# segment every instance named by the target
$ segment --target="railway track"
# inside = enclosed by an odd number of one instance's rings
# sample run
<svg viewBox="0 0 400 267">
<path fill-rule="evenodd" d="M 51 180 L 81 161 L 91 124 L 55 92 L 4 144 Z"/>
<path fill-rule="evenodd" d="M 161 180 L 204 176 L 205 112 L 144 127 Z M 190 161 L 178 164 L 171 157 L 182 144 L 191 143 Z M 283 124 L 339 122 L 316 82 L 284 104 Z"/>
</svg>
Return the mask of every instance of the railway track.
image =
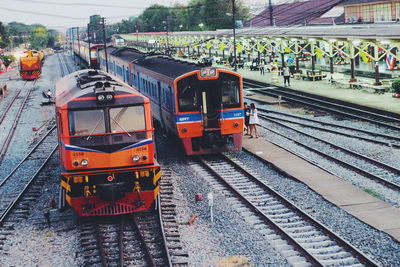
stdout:
<svg viewBox="0 0 400 267">
<path fill-rule="evenodd" d="M 285 138 L 313 152 L 348 168 L 364 176 L 384 185 L 397 191 L 400 191 L 400 182 L 397 180 L 400 174 L 400 170 L 396 167 L 374 159 L 351 150 L 347 148 L 326 140 L 317 136 L 317 134 L 311 134 L 291 126 L 290 123 L 283 122 L 279 119 L 272 119 L 260 113 L 259 117 L 270 122 L 278 125 L 281 127 L 285 128 L 285 131 L 279 131 L 270 127 L 259 126 L 267 130 Z M 323 150 L 314 148 L 312 145 L 307 144 L 303 139 L 299 140 L 298 138 L 291 137 L 287 130 L 288 130 L 305 137 L 321 143 L 341 153 L 343 157 L 333 156 Z M 346 158 L 346 155 L 352 157 L 358 161 L 354 164 L 349 163 Z M 304 158 L 308 161 L 311 160 Z"/>
<path fill-rule="evenodd" d="M 61 77 L 63 77 L 73 72 L 72 68 L 71 68 L 67 62 L 67 57 L 66 59 L 65 53 L 62 53 L 60 57 L 60 53 L 57 53 L 57 59 L 58 57 L 60 71 Z M 65 69 L 67 70 L 66 72 L 64 71 Z"/>
<path fill-rule="evenodd" d="M 14 103 L 17 98 L 21 92 L 22 91 L 21 89 L 16 92 L 16 93 L 10 101 L 10 102 L 7 106 L 5 110 L 3 112 L 0 117 L 0 126 L 1 124 L 9 111 L 11 107 Z"/>
<path fill-rule="evenodd" d="M 84 253 L 85 265 L 90 266 L 94 265 L 103 266 L 171 266 L 164 244 L 163 236 L 160 229 L 157 213 L 153 212 L 142 212 L 139 214 L 120 216 L 116 216 L 105 218 L 88 218 L 88 221 L 82 224 L 80 237 L 82 249 Z"/>
<path fill-rule="evenodd" d="M 377 266 L 379 265 L 353 246 L 303 211 L 294 204 L 282 196 L 230 158 L 222 155 L 213 155 L 199 158 L 196 162 L 191 162 L 192 167 L 215 187 L 219 191 L 228 191 L 236 197 L 234 205 L 237 210 L 245 213 L 247 218 L 251 218 L 260 233 L 264 235 L 276 249 L 280 251 L 282 255 L 286 257 L 289 264 L 301 266 Z"/>
<path fill-rule="evenodd" d="M 28 202 L 36 199 L 40 191 L 40 182 L 38 188 L 32 190 L 32 186 L 38 178 L 45 179 L 49 177 L 43 176 L 43 172 L 48 164 L 57 147 L 55 126 L 53 126 L 39 142 L 15 168 L 4 178 L 0 181 L 0 226 L 2 226 L 18 204 L 22 205 L 24 210 L 28 210 L 27 205 L 21 202 Z M 29 190 L 35 192 L 30 195 L 26 195 Z"/>
<path fill-rule="evenodd" d="M 187 260 L 188 254 L 183 252 L 178 229 L 179 226 L 175 219 L 175 206 L 172 201 L 173 201 L 171 186 L 171 180 L 167 178 L 162 184 L 160 198 L 157 204 L 160 208 L 156 211 L 152 210 L 129 215 L 117 216 L 113 216 L 99 220 L 98 218 L 88 218 L 81 226 L 81 230 L 80 237 L 82 249 L 84 253 L 85 265 L 104 266 L 180 266 L 188 266 Z"/>
<path fill-rule="evenodd" d="M 246 88 L 256 88 L 258 93 L 275 97 L 281 97 L 286 100 L 293 102 L 298 103 L 329 112 L 364 121 L 390 129 L 400 131 L 400 118 L 393 113 L 376 110 L 337 100 L 305 93 L 277 86 L 255 81 L 244 79 L 243 83 Z"/>
<path fill-rule="evenodd" d="M 15 118 L 12 120 L 13 122 L 9 131 L 7 135 L 4 140 L 0 150 L 0 163 L 2 162 L 10 145 L 19 122 L 23 111 L 27 103 L 29 97 L 35 86 L 36 82 L 36 79 L 28 90 L 25 95 L 17 111 Z M 11 109 L 11 106 L 15 105 L 17 97 L 16 97 L 12 103 L 12 104 L 9 109 Z M 4 115 L 4 117 L 8 114 L 8 110 Z M 24 89 L 27 83 L 26 81 L 24 84 Z"/>
<path fill-rule="evenodd" d="M 398 135 L 394 135 L 379 133 L 374 131 L 361 129 L 354 127 L 350 126 L 346 126 L 339 124 L 326 122 L 319 120 L 282 112 L 260 108 L 258 106 L 257 110 L 262 114 L 264 118 L 280 120 L 280 121 L 292 123 L 310 128 L 317 130 L 321 130 L 332 133 L 344 136 L 355 138 L 377 144 L 396 148 L 400 148 L 400 138 Z"/>
</svg>

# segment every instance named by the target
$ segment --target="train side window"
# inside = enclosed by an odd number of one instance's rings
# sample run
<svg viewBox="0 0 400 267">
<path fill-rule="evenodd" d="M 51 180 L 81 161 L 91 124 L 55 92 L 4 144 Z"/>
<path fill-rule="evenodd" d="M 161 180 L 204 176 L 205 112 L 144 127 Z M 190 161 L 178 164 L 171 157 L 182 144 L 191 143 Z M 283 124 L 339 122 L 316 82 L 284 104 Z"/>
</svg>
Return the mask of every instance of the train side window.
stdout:
<svg viewBox="0 0 400 267">
<path fill-rule="evenodd" d="M 127 107 L 110 108 L 109 112 L 110 116 L 110 120 L 111 130 L 112 133 L 120 132 L 145 130 L 145 121 L 144 106 L 130 106 Z"/>
<path fill-rule="evenodd" d="M 105 133 L 106 129 L 105 124 L 105 118 L 103 110 L 98 109 L 96 110 L 82 110 L 70 111 L 68 114 L 69 119 L 69 123 L 70 135 L 85 135 L 98 134 Z"/>
<path fill-rule="evenodd" d="M 238 107 L 239 104 L 240 106 L 240 99 L 238 83 L 235 81 L 223 81 L 221 87 L 222 93 L 222 97 L 223 105 L 227 107 Z"/>
<path fill-rule="evenodd" d="M 58 123 L 58 130 L 61 136 L 62 135 L 63 135 L 64 130 L 63 132 L 62 116 L 61 113 L 57 113 Z"/>
<path fill-rule="evenodd" d="M 172 108 L 172 97 L 173 95 L 172 90 L 170 86 L 168 86 L 167 98 L 168 104 L 168 106 L 171 110 Z"/>
<path fill-rule="evenodd" d="M 197 89 L 188 84 L 184 84 L 184 85 L 179 87 L 178 91 L 179 103 L 179 110 L 180 112 L 191 111 L 198 111 L 199 109 L 199 97 L 197 94 Z"/>
</svg>

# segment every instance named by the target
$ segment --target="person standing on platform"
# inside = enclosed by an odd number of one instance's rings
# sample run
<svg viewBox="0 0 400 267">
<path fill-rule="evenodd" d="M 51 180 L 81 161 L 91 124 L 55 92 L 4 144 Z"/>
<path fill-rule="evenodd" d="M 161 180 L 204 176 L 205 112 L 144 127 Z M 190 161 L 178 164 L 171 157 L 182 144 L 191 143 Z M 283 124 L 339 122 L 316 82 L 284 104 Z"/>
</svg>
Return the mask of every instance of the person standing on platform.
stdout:
<svg viewBox="0 0 400 267">
<path fill-rule="evenodd" d="M 274 64 L 272 64 L 271 73 L 271 82 L 273 83 L 277 83 L 278 81 L 278 66 L 277 66 Z"/>
<path fill-rule="evenodd" d="M 260 60 L 259 69 L 260 69 L 260 73 L 263 77 L 265 74 L 265 65 L 263 61 L 264 60 Z"/>
<path fill-rule="evenodd" d="M 244 102 L 244 114 L 245 130 L 246 131 L 245 135 L 249 135 L 249 127 L 250 129 L 249 125 L 250 113 L 250 109 L 248 105 L 247 106 L 247 102 Z"/>
<path fill-rule="evenodd" d="M 290 71 L 291 76 L 293 76 L 295 72 L 295 66 L 293 57 L 290 54 L 287 60 L 287 65 Z"/>
<path fill-rule="evenodd" d="M 250 108 L 250 116 L 249 120 L 250 132 L 250 138 L 253 138 L 253 132 L 255 136 L 257 138 L 258 138 L 258 134 L 257 130 L 256 125 L 259 124 L 258 113 L 257 115 L 257 110 L 254 103 L 251 103 Z"/>
<path fill-rule="evenodd" d="M 285 87 L 287 82 L 288 86 L 290 86 L 290 72 L 289 68 L 285 65 L 283 65 L 283 70 L 282 68 L 284 80 L 284 85 Z"/>
</svg>

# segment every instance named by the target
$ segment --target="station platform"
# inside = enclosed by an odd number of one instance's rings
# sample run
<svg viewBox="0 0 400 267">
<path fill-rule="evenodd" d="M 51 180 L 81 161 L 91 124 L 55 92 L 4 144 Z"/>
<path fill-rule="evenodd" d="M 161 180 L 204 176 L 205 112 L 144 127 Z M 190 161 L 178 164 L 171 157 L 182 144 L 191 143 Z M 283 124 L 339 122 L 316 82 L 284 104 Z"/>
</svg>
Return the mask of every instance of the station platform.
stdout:
<svg viewBox="0 0 400 267">
<path fill-rule="evenodd" d="M 305 184 L 311 189 L 333 204 L 339 207 L 360 220 L 381 231 L 385 232 L 400 242 L 400 209 L 393 206 L 366 193 L 360 189 L 331 174 L 277 146 L 261 138 L 255 139 L 243 137 L 243 149 L 249 151 L 257 157 L 268 162 L 291 177 Z"/>
</svg>

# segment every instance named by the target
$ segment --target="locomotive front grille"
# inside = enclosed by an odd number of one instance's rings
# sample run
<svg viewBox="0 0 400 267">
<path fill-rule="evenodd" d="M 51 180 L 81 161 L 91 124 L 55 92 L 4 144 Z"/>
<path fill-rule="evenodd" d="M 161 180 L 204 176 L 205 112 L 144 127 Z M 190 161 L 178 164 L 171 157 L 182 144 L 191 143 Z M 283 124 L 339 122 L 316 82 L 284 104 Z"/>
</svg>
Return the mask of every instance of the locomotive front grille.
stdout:
<svg viewBox="0 0 400 267">
<path fill-rule="evenodd" d="M 90 215 L 97 216 L 103 216 L 113 214 L 120 214 L 131 213 L 138 209 L 136 208 L 138 207 L 134 207 L 131 205 L 120 203 L 111 203 L 106 206 L 96 209 L 91 210 L 89 213 Z"/>
</svg>

